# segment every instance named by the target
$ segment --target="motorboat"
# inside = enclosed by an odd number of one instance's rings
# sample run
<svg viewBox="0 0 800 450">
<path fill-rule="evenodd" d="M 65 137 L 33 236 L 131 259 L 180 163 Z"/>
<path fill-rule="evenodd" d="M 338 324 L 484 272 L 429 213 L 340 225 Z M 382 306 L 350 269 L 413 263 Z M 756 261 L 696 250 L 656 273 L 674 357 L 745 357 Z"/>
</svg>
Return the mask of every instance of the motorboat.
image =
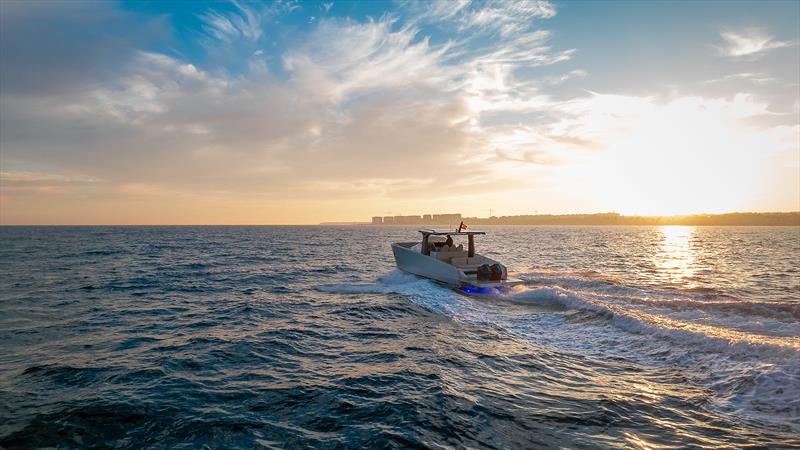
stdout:
<svg viewBox="0 0 800 450">
<path fill-rule="evenodd" d="M 476 253 L 475 248 L 475 236 L 487 234 L 481 231 L 462 231 L 460 226 L 458 231 L 419 230 L 422 236 L 421 241 L 413 242 L 398 242 L 391 245 L 397 267 L 402 271 L 437 281 L 463 290 L 468 293 L 478 292 L 509 287 L 522 284 L 522 280 L 509 277 L 506 266 L 486 256 Z M 463 249 L 463 244 L 453 245 L 453 236 L 466 236 L 468 244 L 467 249 Z"/>
</svg>

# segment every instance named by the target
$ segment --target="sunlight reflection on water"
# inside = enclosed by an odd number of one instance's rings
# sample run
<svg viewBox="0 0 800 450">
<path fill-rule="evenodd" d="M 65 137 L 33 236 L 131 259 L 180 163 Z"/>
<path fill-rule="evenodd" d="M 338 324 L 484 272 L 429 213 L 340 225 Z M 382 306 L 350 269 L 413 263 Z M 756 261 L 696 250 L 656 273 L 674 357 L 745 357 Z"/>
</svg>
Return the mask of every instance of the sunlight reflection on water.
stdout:
<svg viewBox="0 0 800 450">
<path fill-rule="evenodd" d="M 654 262 L 657 268 L 668 276 L 670 282 L 676 282 L 689 279 L 694 275 L 693 263 L 695 256 L 691 246 L 691 241 L 695 232 L 695 228 L 690 226 L 663 226 L 659 228 L 662 238 L 660 245 L 659 251 L 654 257 Z"/>
</svg>

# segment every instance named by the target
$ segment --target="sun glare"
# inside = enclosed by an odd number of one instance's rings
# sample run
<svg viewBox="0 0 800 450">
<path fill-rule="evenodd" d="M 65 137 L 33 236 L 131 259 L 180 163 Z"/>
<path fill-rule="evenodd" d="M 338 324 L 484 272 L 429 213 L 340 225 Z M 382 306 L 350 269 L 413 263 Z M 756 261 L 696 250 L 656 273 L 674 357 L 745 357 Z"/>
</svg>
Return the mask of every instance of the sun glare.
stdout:
<svg viewBox="0 0 800 450">
<path fill-rule="evenodd" d="M 694 254 L 691 247 L 691 240 L 696 228 L 689 226 L 661 226 L 658 231 L 661 233 L 661 240 L 658 253 L 654 256 L 654 264 L 670 281 L 683 282 L 687 279 L 693 276 L 694 271 L 692 267 L 694 260 Z"/>
<path fill-rule="evenodd" d="M 797 126 L 757 131 L 748 126 L 748 119 L 764 113 L 765 106 L 746 96 L 739 96 L 729 101 L 711 101 L 699 98 L 685 98 L 662 104 L 650 99 L 645 100 L 616 96 L 598 96 L 586 107 L 596 107 L 599 111 L 588 116 L 591 121 L 585 125 L 605 143 L 606 151 L 588 154 L 580 168 L 564 167 L 565 176 L 575 178 L 577 188 L 591 184 L 595 201 L 605 209 L 628 215 L 674 215 L 723 212 L 758 209 L 763 203 L 766 188 L 769 184 L 770 164 L 774 164 L 777 157 L 787 168 L 795 154 Z"/>
</svg>

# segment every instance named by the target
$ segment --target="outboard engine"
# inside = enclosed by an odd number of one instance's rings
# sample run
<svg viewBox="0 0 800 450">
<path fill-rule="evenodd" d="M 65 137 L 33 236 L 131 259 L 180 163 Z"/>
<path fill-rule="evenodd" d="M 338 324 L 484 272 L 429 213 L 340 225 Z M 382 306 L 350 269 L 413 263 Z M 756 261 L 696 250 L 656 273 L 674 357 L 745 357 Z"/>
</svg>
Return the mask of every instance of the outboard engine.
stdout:
<svg viewBox="0 0 800 450">
<path fill-rule="evenodd" d="M 490 280 L 492 276 L 492 271 L 491 267 L 487 264 L 481 264 L 477 269 L 477 279 L 481 281 Z"/>
<path fill-rule="evenodd" d="M 485 264 L 480 265 L 477 269 L 477 279 L 480 281 L 502 281 L 504 273 L 503 267 L 499 264 L 496 263 L 491 265 Z"/>
<path fill-rule="evenodd" d="M 502 279 L 503 273 L 503 269 L 501 265 L 496 263 L 496 264 L 491 265 L 490 270 L 491 271 L 490 278 L 491 281 L 501 281 Z"/>
</svg>

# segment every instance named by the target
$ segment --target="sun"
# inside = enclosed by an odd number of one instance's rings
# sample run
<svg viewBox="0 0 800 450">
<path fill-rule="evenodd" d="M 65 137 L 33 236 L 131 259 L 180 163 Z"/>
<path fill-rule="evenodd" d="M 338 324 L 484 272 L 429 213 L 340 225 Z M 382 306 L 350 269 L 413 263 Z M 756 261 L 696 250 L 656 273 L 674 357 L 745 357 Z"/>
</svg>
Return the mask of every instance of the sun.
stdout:
<svg viewBox="0 0 800 450">
<path fill-rule="evenodd" d="M 777 158 L 785 157 L 783 164 L 791 164 L 791 156 L 796 154 L 796 127 L 758 129 L 747 119 L 763 112 L 764 106 L 749 97 L 738 97 L 731 100 L 711 100 L 700 98 L 680 98 L 664 104 L 651 100 L 629 101 L 612 96 L 597 104 L 611 112 L 624 127 L 616 129 L 606 115 L 602 115 L 596 124 L 585 124 L 606 145 L 603 150 L 588 153 L 576 167 L 566 167 L 560 179 L 572 181 L 576 188 L 588 193 L 601 210 L 612 210 L 628 215 L 675 215 L 755 210 L 764 202 L 762 196 Z"/>
</svg>

